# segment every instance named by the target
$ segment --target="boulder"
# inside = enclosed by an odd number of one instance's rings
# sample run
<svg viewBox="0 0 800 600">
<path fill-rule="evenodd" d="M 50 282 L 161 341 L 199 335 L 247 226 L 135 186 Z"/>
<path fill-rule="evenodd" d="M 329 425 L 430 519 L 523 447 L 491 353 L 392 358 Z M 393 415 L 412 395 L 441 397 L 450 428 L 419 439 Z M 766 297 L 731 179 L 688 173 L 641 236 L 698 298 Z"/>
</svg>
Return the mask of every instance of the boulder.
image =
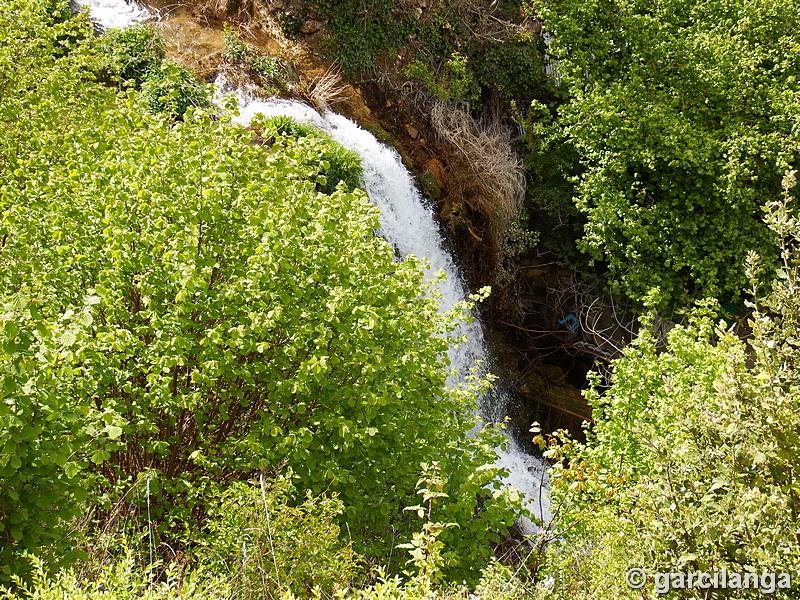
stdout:
<svg viewBox="0 0 800 600">
<path fill-rule="evenodd" d="M 446 177 L 446 171 L 442 162 L 438 159 L 432 158 L 425 162 L 423 166 L 424 171 L 430 174 L 431 176 L 436 182 L 439 187 L 443 187 L 443 183 Z"/>
</svg>

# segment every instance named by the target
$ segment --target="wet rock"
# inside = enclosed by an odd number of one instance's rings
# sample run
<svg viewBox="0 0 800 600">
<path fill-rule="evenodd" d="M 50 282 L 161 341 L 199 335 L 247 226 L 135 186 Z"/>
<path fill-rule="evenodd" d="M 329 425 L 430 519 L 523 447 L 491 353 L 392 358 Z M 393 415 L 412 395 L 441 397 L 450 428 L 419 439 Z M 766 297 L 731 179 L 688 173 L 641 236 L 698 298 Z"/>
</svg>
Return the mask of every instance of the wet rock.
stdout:
<svg viewBox="0 0 800 600">
<path fill-rule="evenodd" d="M 542 395 L 544 389 L 546 389 L 546 383 L 544 378 L 534 371 L 526 375 L 520 382 L 518 385 L 518 391 L 524 394 L 539 397 Z"/>
<path fill-rule="evenodd" d="M 519 270 L 521 271 L 521 276 L 527 279 L 538 279 L 544 276 L 546 272 L 544 269 L 533 267 L 523 267 Z"/>
<path fill-rule="evenodd" d="M 443 193 L 443 184 L 445 173 L 443 164 L 438 159 L 429 159 L 423 166 L 423 170 L 421 182 L 426 193 L 429 197 L 436 199 L 440 199 Z"/>
</svg>

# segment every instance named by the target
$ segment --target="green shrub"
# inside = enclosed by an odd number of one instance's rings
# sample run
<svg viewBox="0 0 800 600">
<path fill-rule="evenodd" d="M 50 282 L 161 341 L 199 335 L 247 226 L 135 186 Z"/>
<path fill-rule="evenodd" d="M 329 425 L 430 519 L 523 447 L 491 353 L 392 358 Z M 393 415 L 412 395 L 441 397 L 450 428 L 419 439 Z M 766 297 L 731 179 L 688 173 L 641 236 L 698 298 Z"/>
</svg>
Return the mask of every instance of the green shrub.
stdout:
<svg viewBox="0 0 800 600">
<path fill-rule="evenodd" d="M 581 235 L 585 218 L 574 205 L 574 179 L 580 171 L 579 157 L 575 149 L 569 142 L 565 131 L 546 105 L 534 100 L 528 106 L 511 102 L 512 115 L 520 130 L 517 146 L 525 167 L 527 184 L 526 197 L 529 218 L 525 225 L 529 229 L 540 228 L 542 247 L 555 251 L 579 269 L 589 270 L 587 258 L 577 250 L 577 242 Z M 545 214 L 550 223 L 551 227 L 541 227 L 541 213 Z"/>
<path fill-rule="evenodd" d="M 722 322 L 714 322 L 707 309 L 698 310 L 685 325 L 676 326 L 668 335 L 666 348 L 660 348 L 647 320 L 637 341 L 613 362 L 609 388 L 601 393 L 599 376 L 587 396 L 599 415 L 578 452 L 554 472 L 554 498 L 562 503 L 564 537 L 551 548 L 550 569 L 562 598 L 618 598 L 627 594 L 624 571 L 636 567 L 652 574 L 727 571 L 731 573 L 796 573 L 800 567 L 800 487 L 795 476 L 800 468 L 798 418 L 800 414 L 800 350 L 796 344 L 800 321 L 800 281 L 798 277 L 800 232 L 788 191 L 795 185 L 793 171 L 784 178 L 784 198 L 767 203 L 766 220 L 779 242 L 783 269 L 769 294 L 759 294 L 755 252 L 746 260 L 755 303 L 751 303 L 750 335 L 744 340 Z M 725 598 L 752 598 L 752 590 L 724 590 Z M 698 598 L 705 594 L 696 588 L 675 597 Z M 796 593 L 777 589 L 777 598 L 796 598 Z"/>
<path fill-rule="evenodd" d="M 171 118 L 178 119 L 182 118 L 190 107 L 204 107 L 210 105 L 210 93 L 205 85 L 194 74 L 181 64 L 168 59 L 163 59 L 158 67 L 149 71 L 142 86 L 142 94 L 147 110 L 155 114 L 165 114 Z"/>
<path fill-rule="evenodd" d="M 243 42 L 238 31 L 231 28 L 226 24 L 224 29 L 225 49 L 223 56 L 226 66 L 226 75 L 235 80 L 242 80 L 248 83 L 255 84 L 258 94 L 267 97 L 289 88 L 289 66 L 284 60 L 263 54 L 255 48 Z"/>
<path fill-rule="evenodd" d="M 319 135 L 320 131 L 312 125 L 305 123 L 301 123 L 287 116 L 274 116 L 266 119 L 262 121 L 265 129 L 274 130 L 276 134 L 296 138 L 306 137 L 312 135 Z"/>
<path fill-rule="evenodd" d="M 230 600 L 231 594 L 228 584 L 223 578 L 200 570 L 185 572 L 175 563 L 165 572 L 159 573 L 155 567 L 144 569 L 137 563 L 133 554 L 129 552 L 126 556 L 115 562 L 102 566 L 99 574 L 91 577 L 79 576 L 75 571 L 62 571 L 50 576 L 46 571 L 48 565 L 37 559 L 32 559 L 34 575 L 31 586 L 18 580 L 17 591 L 0 590 L 0 598 L 6 600 Z"/>
<path fill-rule="evenodd" d="M 74 16 L 69 4 L 69 0 L 49 0 L 46 5 L 45 8 L 46 13 L 52 18 L 55 23 L 62 23 L 70 19 Z"/>
<path fill-rule="evenodd" d="M 61 58 L 52 57 L 57 31 L 43 24 L 42 2 L 0 4 L 1 78 L 0 115 L 8 125 L 1 139 L 3 176 L 0 180 L 0 271 L 2 412 L 2 557 L 7 571 L 20 571 L 18 559 L 26 549 L 63 554 L 69 538 L 67 520 L 80 511 L 97 520 L 123 515 L 147 524 L 154 547 L 189 546 L 219 487 L 284 463 L 296 473 L 299 489 L 339 494 L 355 548 L 384 557 L 412 525 L 401 513 L 413 498 L 418 463 L 439 460 L 448 476 L 450 500 L 441 510 L 460 525 L 446 568 L 466 575 L 477 573 L 491 542 L 515 514 L 499 490 L 479 508 L 478 492 L 493 481 L 492 461 L 497 440 L 463 439 L 471 428 L 475 394 L 485 386 L 471 380 L 458 389 L 447 389 L 449 333 L 468 305 L 440 315 L 437 295 L 416 257 L 397 262 L 392 247 L 377 236 L 378 212 L 361 191 L 325 187 L 355 175 L 356 159 L 319 134 L 295 138 L 266 127 L 262 137 L 274 139 L 270 148 L 258 146 L 253 132 L 232 124 L 229 117 L 194 109 L 177 121 L 144 112 L 135 91 L 124 93 L 91 82 L 95 58 L 83 43 Z M 164 61 L 142 92 L 158 108 L 179 116 L 203 89 L 178 66 Z M 56 28 L 87 27 L 66 22 Z"/>
<path fill-rule="evenodd" d="M 151 24 L 136 24 L 124 29 L 112 29 L 105 32 L 100 38 L 98 45 L 98 51 L 105 65 L 105 69 L 109 76 L 125 81 L 133 81 L 139 87 L 152 72 L 157 71 L 162 61 L 165 57 L 165 48 L 159 34 Z"/>
<path fill-rule="evenodd" d="M 363 172 L 360 156 L 355 152 L 347 149 L 335 141 L 327 134 L 311 125 L 300 123 L 288 117 L 278 116 L 259 121 L 256 125 L 259 131 L 267 130 L 279 135 L 301 140 L 300 145 L 307 149 L 309 165 L 314 164 L 319 167 L 319 173 L 314 177 L 322 193 L 331 194 L 336 190 L 339 183 L 343 182 L 346 190 L 351 192 L 357 188 L 361 187 Z"/>
<path fill-rule="evenodd" d="M 494 561 L 482 566 L 480 579 L 473 588 L 461 582 L 438 582 L 428 576 L 438 563 L 437 524 L 429 522 L 427 530 L 435 533 L 415 536 L 413 561 L 421 572 L 406 577 L 386 575 L 385 569 L 376 568 L 371 578 L 375 582 L 366 586 L 361 576 L 353 577 L 352 565 L 345 562 L 343 571 L 335 577 L 348 585 L 333 592 L 323 587 L 298 588 L 256 577 L 251 580 L 252 587 L 245 588 L 241 586 L 240 573 L 248 569 L 257 574 L 251 563 L 258 561 L 271 572 L 273 555 L 267 539 L 261 540 L 265 547 L 259 547 L 266 555 L 248 555 L 245 551 L 251 531 L 248 527 L 231 537 L 231 563 L 240 558 L 239 574 L 229 572 L 223 564 L 208 564 L 201 559 L 193 560 L 184 556 L 165 567 L 159 564 L 146 567 L 127 546 L 121 558 L 107 560 L 104 564 L 84 563 L 82 571 L 63 570 L 51 575 L 47 574 L 47 566 L 40 560 L 32 558 L 34 576 L 31 585 L 20 582 L 16 591 L 0 590 L 1 600 L 247 600 L 251 599 L 288 600 L 306 599 L 375 600 L 517 600 L 537 597 L 519 576 L 520 569 L 514 571 Z M 323 561 L 325 552 L 336 552 L 335 548 L 319 548 L 312 539 L 282 572 L 291 582 L 294 568 L 313 576 L 312 569 Z M 294 516 L 303 525 L 311 524 L 312 530 L 326 521 L 317 521 L 316 501 L 308 500 L 310 512 Z M 288 522 L 289 529 L 281 531 L 274 520 L 270 529 L 275 537 L 286 541 L 295 527 Z M 278 516 L 289 507 L 284 505 L 271 505 L 271 515 Z M 263 512 L 256 510 L 255 519 L 263 528 Z M 274 556 L 285 558 L 276 547 Z M 249 489 L 243 496 L 252 496 Z"/>
<path fill-rule="evenodd" d="M 614 290 L 638 302 L 656 288 L 661 289 L 661 314 L 673 314 L 701 298 L 712 297 L 733 303 L 747 284 L 742 261 L 748 250 L 756 248 L 767 264 L 775 262 L 774 248 L 758 208 L 773 194 L 784 170 L 798 159 L 794 135 L 800 120 L 800 47 L 796 43 L 800 17 L 796 11 L 786 12 L 776 1 L 672 0 L 652 5 L 636 0 L 610 4 L 601 11 L 594 0 L 544 0 L 533 3 L 553 35 L 550 51 L 559 58 L 560 90 L 567 100 L 559 109 L 559 121 L 568 141 L 577 151 L 582 168 L 575 187 L 575 204 L 586 219 L 581 249 L 607 269 L 607 280 Z"/>
<path fill-rule="evenodd" d="M 48 559 L 68 559 L 75 554 L 64 523 L 84 511 L 87 491 L 91 486 L 85 475 L 87 456 L 103 457 L 110 437 L 105 414 L 90 405 L 77 403 L 65 391 L 76 377 L 69 355 L 74 328 L 86 316 L 82 302 L 72 313 L 59 311 L 50 322 L 45 320 L 52 307 L 18 276 L 17 261 L 0 251 L 0 277 L 4 281 L 0 293 L 0 582 L 6 582 L 10 573 L 27 571 L 27 562 L 19 556 L 26 550 L 45 552 Z M 0 139 L 0 155 L 4 156 L 0 170 L 0 234 L 3 250 L 11 246 L 16 230 L 13 222 L 20 193 L 26 193 L 33 204 L 40 199 L 41 179 L 32 173 L 63 160 L 70 153 L 59 145 L 67 141 L 53 133 L 61 127 L 92 128 L 94 115 L 85 108 L 88 101 L 104 107 L 112 92 L 92 82 L 96 61 L 85 44 L 92 36 L 90 25 L 83 19 L 64 18 L 61 3 L 39 0 L 0 3 L 0 121 L 6 124 Z"/>
<path fill-rule="evenodd" d="M 355 152 L 346 148 L 329 138 L 321 137 L 323 149 L 321 166 L 325 181 L 320 188 L 323 193 L 332 193 L 340 183 L 344 184 L 346 190 L 351 191 L 361 186 L 362 169 L 360 156 Z"/>
<path fill-rule="evenodd" d="M 340 537 L 336 519 L 344 507 L 336 498 L 307 494 L 302 503 L 296 500 L 290 474 L 273 479 L 234 482 L 222 491 L 217 500 L 208 499 L 209 512 L 201 530 L 196 530 L 186 552 L 164 547 L 164 562 L 153 562 L 152 548 L 146 536 L 131 544 L 131 538 L 121 537 L 115 552 L 100 553 L 91 560 L 80 561 L 76 568 L 49 574 L 53 566 L 28 556 L 33 566 L 32 582 L 27 584 L 18 579 L 16 593 L 0 590 L 0 598 L 7 600 L 130 600 L 141 598 L 148 600 L 234 599 L 239 600 L 271 599 L 414 600 L 467 600 L 476 596 L 486 600 L 520 600 L 528 590 L 518 574 L 492 560 L 476 562 L 479 576 L 470 587 L 461 579 L 449 580 L 442 577 L 447 565 L 446 555 L 454 550 L 440 539 L 442 532 L 459 528 L 455 522 L 438 522 L 434 507 L 449 500 L 439 463 L 422 465 L 422 478 L 418 481 L 420 505 L 405 508 L 423 518 L 422 529 L 410 535 L 412 541 L 397 548 L 407 548 L 411 557 L 405 577 L 389 577 L 381 566 L 367 576 L 359 558 Z M 105 539 L 94 539 L 90 543 L 107 547 Z"/>
<path fill-rule="evenodd" d="M 431 95 L 441 101 L 467 106 L 476 105 L 480 96 L 481 89 L 470 68 L 468 58 L 455 50 L 444 64 L 443 68 L 438 76 L 434 75 L 427 63 L 419 60 L 413 60 L 404 71 L 406 77 L 419 79 Z"/>
<path fill-rule="evenodd" d="M 323 0 L 318 3 L 318 9 L 321 16 L 328 21 L 326 27 L 328 35 L 323 42 L 324 48 L 340 65 L 345 75 L 351 75 L 358 71 L 373 71 L 378 58 L 402 46 L 407 40 L 409 35 L 417 29 L 418 25 L 407 9 L 389 0 L 369 0 L 365 2 L 358 0 Z"/>
<path fill-rule="evenodd" d="M 473 77 L 478 81 L 482 87 L 497 93 L 501 100 L 507 104 L 513 101 L 526 105 L 536 99 L 546 96 L 545 66 L 544 59 L 544 43 L 540 35 L 524 32 L 501 42 L 487 43 L 470 56 L 471 69 L 474 73 Z"/>
<path fill-rule="evenodd" d="M 289 589 L 302 597 L 311 597 L 314 589 L 319 590 L 327 597 L 350 586 L 360 578 L 356 554 L 340 540 L 337 520 L 343 509 L 341 502 L 334 498 L 307 494 L 304 502 L 293 504 L 296 494 L 289 475 L 271 481 L 233 482 L 222 494 L 219 502 L 210 508 L 208 526 L 210 532 L 203 542 L 200 559 L 215 573 L 224 573 L 231 586 L 243 598 L 279 597 L 282 591 Z"/>
</svg>

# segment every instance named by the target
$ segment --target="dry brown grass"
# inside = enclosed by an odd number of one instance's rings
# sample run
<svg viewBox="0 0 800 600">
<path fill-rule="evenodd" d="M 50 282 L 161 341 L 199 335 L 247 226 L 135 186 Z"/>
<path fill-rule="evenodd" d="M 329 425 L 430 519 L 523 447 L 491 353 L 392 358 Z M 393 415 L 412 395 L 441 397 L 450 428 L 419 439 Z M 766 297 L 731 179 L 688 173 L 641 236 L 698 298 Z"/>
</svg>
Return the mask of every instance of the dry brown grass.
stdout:
<svg viewBox="0 0 800 600">
<path fill-rule="evenodd" d="M 508 225 L 518 217 L 525 191 L 525 182 L 523 165 L 512 149 L 512 131 L 501 122 L 499 116 L 491 116 L 479 121 L 465 111 L 443 102 L 436 102 L 430 113 L 431 124 L 439 140 L 449 146 L 474 175 L 476 182 L 482 189 L 482 193 L 473 195 L 471 202 L 474 208 L 486 214 L 490 221 L 493 234 L 497 242 Z"/>
<path fill-rule="evenodd" d="M 341 74 L 338 68 L 331 64 L 327 70 L 316 75 L 312 78 L 302 84 L 301 93 L 305 99 L 317 108 L 327 108 L 336 103 L 346 100 L 348 96 L 347 89 L 347 85 L 342 82 Z"/>
</svg>

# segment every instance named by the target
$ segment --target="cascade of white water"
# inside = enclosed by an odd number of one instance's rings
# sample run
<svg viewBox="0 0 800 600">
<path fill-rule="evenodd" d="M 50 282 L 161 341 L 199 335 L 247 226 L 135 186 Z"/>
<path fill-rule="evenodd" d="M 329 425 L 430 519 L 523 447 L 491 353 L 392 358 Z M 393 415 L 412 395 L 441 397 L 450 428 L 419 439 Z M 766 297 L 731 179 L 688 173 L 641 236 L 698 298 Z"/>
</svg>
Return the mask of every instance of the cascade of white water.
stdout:
<svg viewBox="0 0 800 600">
<path fill-rule="evenodd" d="M 119 28 L 124 28 L 136 23 L 150 19 L 153 15 L 149 10 L 134 1 L 122 0 L 72 0 L 72 4 L 78 9 L 86 7 L 89 11 L 90 18 L 104 29 Z"/>
<path fill-rule="evenodd" d="M 326 132 L 344 147 L 355 151 L 361 156 L 364 172 L 364 187 L 371 200 L 380 210 L 381 235 L 392 245 L 400 256 L 414 255 L 429 260 L 428 276 L 443 270 L 447 278 L 440 283 L 442 311 L 467 298 L 467 290 L 458 267 L 442 242 L 442 237 L 432 211 L 420 193 L 397 152 L 348 119 L 332 112 L 319 113 L 305 104 L 283 100 L 262 101 L 253 99 L 246 93 L 237 93 L 240 110 L 237 120 L 246 125 L 258 112 L 268 116 L 285 116 L 313 125 Z M 542 461 L 523 452 L 513 438 L 509 438 L 506 450 L 499 450 L 497 465 L 509 471 L 504 483 L 517 489 L 527 497 L 532 513 L 546 523 L 552 521 L 546 469 Z M 153 14 L 133 0 L 72 0 L 75 5 L 88 8 L 91 19 L 105 29 L 122 28 L 153 18 Z M 485 364 L 489 357 L 480 321 L 476 318 L 472 323 L 463 323 L 455 335 L 466 335 L 467 341 L 450 350 L 450 363 L 463 375 L 479 361 Z M 501 390 L 481 398 L 481 415 L 488 421 L 499 421 L 505 414 L 506 402 L 505 393 Z M 521 519 L 517 522 L 525 534 L 532 534 L 535 529 L 528 519 Z M 221 96 L 226 86 L 221 77 L 216 86 Z"/>
<path fill-rule="evenodd" d="M 425 258 L 429 261 L 428 276 L 441 270 L 447 277 L 440 285 L 442 310 L 446 310 L 467 297 L 468 292 L 458 268 L 443 243 L 443 239 L 431 208 L 421 195 L 399 155 L 394 149 L 379 142 L 373 135 L 345 117 L 331 112 L 321 113 L 302 103 L 284 100 L 257 101 L 244 92 L 227 89 L 221 78 L 216 84 L 221 95 L 232 90 L 236 94 L 239 105 L 238 123 L 247 124 L 257 114 L 289 117 L 297 121 L 311 124 L 327 133 L 342 146 L 358 153 L 362 158 L 364 187 L 371 200 L 380 210 L 381 234 L 401 256 L 412 255 Z M 499 452 L 498 465 L 508 470 L 509 474 L 504 483 L 515 487 L 528 497 L 533 514 L 548 523 L 552 518 L 549 509 L 548 479 L 542 461 L 521 451 L 514 439 L 509 439 L 507 450 Z M 451 364 L 463 375 L 478 361 L 487 362 L 488 354 L 481 324 L 477 318 L 471 323 L 464 323 L 456 334 L 465 334 L 468 340 L 449 352 Z M 501 391 L 483 397 L 481 404 L 481 414 L 488 421 L 502 418 L 505 408 L 505 394 Z M 532 532 L 530 522 L 522 522 L 523 529 Z"/>
<path fill-rule="evenodd" d="M 380 210 L 381 234 L 402 257 L 410 254 L 429 260 L 428 276 L 443 270 L 447 277 L 440 285 L 442 310 L 447 310 L 466 298 L 467 290 L 457 266 L 442 242 L 442 237 L 431 209 L 424 200 L 395 150 L 379 142 L 374 136 L 343 116 L 330 112 L 320 113 L 301 103 L 281 100 L 262 101 L 253 99 L 245 93 L 237 93 L 241 113 L 236 119 L 246 125 L 257 112 L 269 116 L 287 116 L 301 122 L 310 123 L 331 135 L 332 139 L 361 155 L 364 173 L 364 186 L 371 200 Z M 505 483 L 516 488 L 526 495 L 531 504 L 532 513 L 547 523 L 551 520 L 547 475 L 542 461 L 522 452 L 514 440 L 509 438 L 506 450 L 499 450 L 498 465 L 508 471 Z M 153 17 L 146 8 L 127 0 L 72 0 L 75 5 L 88 8 L 92 19 L 104 28 L 123 28 Z M 488 354 L 480 321 L 476 319 L 471 323 L 463 323 L 455 335 L 466 335 L 467 341 L 450 351 L 450 362 L 463 375 L 479 361 L 487 362 Z M 505 394 L 501 391 L 481 398 L 481 414 L 488 421 L 499 420 L 505 413 Z M 519 523 L 525 533 L 533 533 L 533 527 L 526 519 Z M 218 81 L 218 90 L 224 90 L 224 81 Z"/>
</svg>

